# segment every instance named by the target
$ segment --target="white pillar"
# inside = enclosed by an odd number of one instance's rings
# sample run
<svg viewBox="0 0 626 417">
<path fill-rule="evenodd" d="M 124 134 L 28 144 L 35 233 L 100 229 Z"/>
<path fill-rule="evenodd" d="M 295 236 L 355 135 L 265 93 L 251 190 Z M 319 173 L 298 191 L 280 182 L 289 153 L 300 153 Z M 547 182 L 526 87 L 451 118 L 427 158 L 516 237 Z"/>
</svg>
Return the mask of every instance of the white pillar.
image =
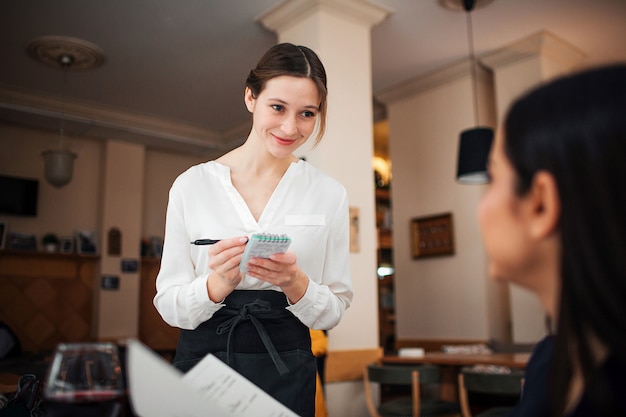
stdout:
<svg viewBox="0 0 626 417">
<path fill-rule="evenodd" d="M 365 0 L 293 0 L 283 3 L 260 18 L 260 22 L 267 28 L 277 33 L 279 42 L 288 42 L 309 47 L 318 54 L 326 69 L 328 89 L 328 116 L 326 133 L 320 145 L 312 151 L 309 146 L 298 155 L 340 181 L 348 191 L 350 206 L 359 210 L 359 251 L 351 254 L 351 271 L 355 296 L 353 302 L 339 325 L 329 332 L 329 349 L 334 350 L 365 349 L 378 347 L 377 252 L 377 237 L 375 227 L 374 177 L 372 165 L 373 153 L 373 102 L 371 72 L 371 27 L 388 17 L 388 11 Z M 355 417 L 367 414 L 361 380 L 352 382 L 328 384 L 326 390 L 329 415 Z"/>
<path fill-rule="evenodd" d="M 301 154 L 311 163 L 343 183 L 348 190 L 350 205 L 359 209 L 360 251 L 351 255 L 351 262 L 355 296 L 353 303 L 339 326 L 331 331 L 330 344 L 331 349 L 344 349 L 365 348 L 378 346 L 377 319 L 376 248 L 374 206 L 374 185 L 372 164 L 373 152 L 373 124 L 370 28 L 385 18 L 388 12 L 363 0 L 292 0 L 282 4 L 260 18 L 261 24 L 278 34 L 279 42 L 288 42 L 309 47 L 319 55 L 326 69 L 328 82 L 328 119 L 326 134 L 319 146 L 312 151 L 309 146 Z"/>
<path fill-rule="evenodd" d="M 142 228 L 145 148 L 140 145 L 109 140 L 105 144 L 101 224 L 102 235 L 100 239 L 101 275 L 111 275 L 119 277 L 119 289 L 113 290 L 99 289 L 98 322 L 98 338 L 114 340 L 121 337 L 137 337 L 138 333 L 140 268 L 140 246 Z M 109 232 L 112 228 L 121 231 L 120 251 L 109 251 Z M 123 259 L 136 260 L 138 269 L 135 271 L 122 271 L 121 263 Z M 100 276 L 96 283 L 100 286 Z"/>
</svg>

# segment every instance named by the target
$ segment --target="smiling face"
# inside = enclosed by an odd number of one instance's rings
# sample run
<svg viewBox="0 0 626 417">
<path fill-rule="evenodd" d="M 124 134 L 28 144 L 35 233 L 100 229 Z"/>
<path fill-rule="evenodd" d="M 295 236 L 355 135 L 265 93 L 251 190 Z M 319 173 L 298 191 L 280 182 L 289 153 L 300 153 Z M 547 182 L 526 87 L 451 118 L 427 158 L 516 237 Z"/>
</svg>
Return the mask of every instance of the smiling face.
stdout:
<svg viewBox="0 0 626 417">
<path fill-rule="evenodd" d="M 311 79 L 304 77 L 278 76 L 267 81 L 264 88 L 257 97 L 253 97 L 252 92 L 247 87 L 245 93 L 245 100 L 247 108 L 253 115 L 253 121 L 252 138 L 265 144 L 269 153 L 277 158 L 284 158 L 290 156 L 299 147 L 304 144 L 314 131 L 319 111 L 320 96 L 315 84 Z"/>
</svg>

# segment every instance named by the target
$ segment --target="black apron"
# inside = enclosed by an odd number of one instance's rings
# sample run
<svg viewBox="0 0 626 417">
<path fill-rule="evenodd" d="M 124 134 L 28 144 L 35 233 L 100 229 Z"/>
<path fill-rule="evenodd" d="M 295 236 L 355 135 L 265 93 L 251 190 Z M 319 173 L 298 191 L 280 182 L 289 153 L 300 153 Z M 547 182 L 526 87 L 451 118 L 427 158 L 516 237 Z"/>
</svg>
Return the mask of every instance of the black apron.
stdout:
<svg viewBox="0 0 626 417">
<path fill-rule="evenodd" d="M 231 293 L 224 301 L 225 306 L 216 312 L 211 319 L 201 324 L 194 330 L 181 329 L 173 365 L 185 373 L 189 370 L 210 352 L 283 404 L 302 417 L 315 417 L 316 359 L 312 354 L 309 329 L 289 311 L 286 296 L 281 292 L 269 290 L 238 290 Z"/>
</svg>

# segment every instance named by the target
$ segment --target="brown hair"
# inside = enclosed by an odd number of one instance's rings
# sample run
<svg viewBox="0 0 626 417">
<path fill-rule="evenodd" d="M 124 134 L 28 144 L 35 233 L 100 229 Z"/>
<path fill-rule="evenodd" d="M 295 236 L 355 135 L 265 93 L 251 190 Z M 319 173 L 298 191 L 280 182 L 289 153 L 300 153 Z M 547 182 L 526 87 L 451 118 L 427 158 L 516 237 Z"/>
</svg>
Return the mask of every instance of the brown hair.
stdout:
<svg viewBox="0 0 626 417">
<path fill-rule="evenodd" d="M 251 90 L 253 97 L 258 97 L 264 88 L 267 81 L 275 77 L 285 75 L 289 76 L 310 78 L 315 84 L 320 95 L 319 112 L 319 128 L 315 138 L 314 145 L 318 145 L 325 131 L 327 110 L 327 82 L 325 69 L 318 56 L 310 49 L 304 46 L 299 46 L 289 43 L 280 43 L 269 49 L 260 60 L 255 68 L 251 70 L 246 80 L 246 86 Z"/>
</svg>

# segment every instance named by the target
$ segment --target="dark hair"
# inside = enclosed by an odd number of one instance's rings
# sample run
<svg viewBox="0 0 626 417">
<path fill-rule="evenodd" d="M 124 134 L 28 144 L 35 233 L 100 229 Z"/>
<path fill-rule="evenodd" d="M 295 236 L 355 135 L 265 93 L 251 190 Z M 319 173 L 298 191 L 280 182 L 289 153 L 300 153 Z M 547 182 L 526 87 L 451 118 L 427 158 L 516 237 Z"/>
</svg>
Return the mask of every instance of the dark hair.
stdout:
<svg viewBox="0 0 626 417">
<path fill-rule="evenodd" d="M 315 83 L 320 97 L 319 110 L 319 122 L 318 129 L 314 144 L 318 145 L 325 131 L 327 108 L 327 82 L 325 69 L 318 56 L 310 49 L 304 46 L 299 46 L 289 43 L 280 43 L 270 48 L 262 57 L 255 68 L 251 70 L 246 80 L 246 86 L 251 90 L 253 97 L 257 97 L 263 90 L 268 80 L 278 76 L 308 77 Z"/>
<path fill-rule="evenodd" d="M 561 243 L 561 287 L 554 361 L 554 415 L 562 415 L 565 408 L 573 363 L 582 369 L 585 386 L 598 407 L 605 407 L 608 416 L 614 403 L 623 399 L 612 398 L 595 363 L 589 335 L 597 338 L 621 363 L 626 363 L 626 256 L 626 99 L 626 65 L 616 64 L 578 73 L 555 80 L 528 93 L 513 104 L 505 121 L 505 153 L 516 172 L 516 191 L 520 196 L 529 191 L 535 174 L 539 171 L 549 171 L 556 181 L 560 202 L 559 230 Z"/>
</svg>

